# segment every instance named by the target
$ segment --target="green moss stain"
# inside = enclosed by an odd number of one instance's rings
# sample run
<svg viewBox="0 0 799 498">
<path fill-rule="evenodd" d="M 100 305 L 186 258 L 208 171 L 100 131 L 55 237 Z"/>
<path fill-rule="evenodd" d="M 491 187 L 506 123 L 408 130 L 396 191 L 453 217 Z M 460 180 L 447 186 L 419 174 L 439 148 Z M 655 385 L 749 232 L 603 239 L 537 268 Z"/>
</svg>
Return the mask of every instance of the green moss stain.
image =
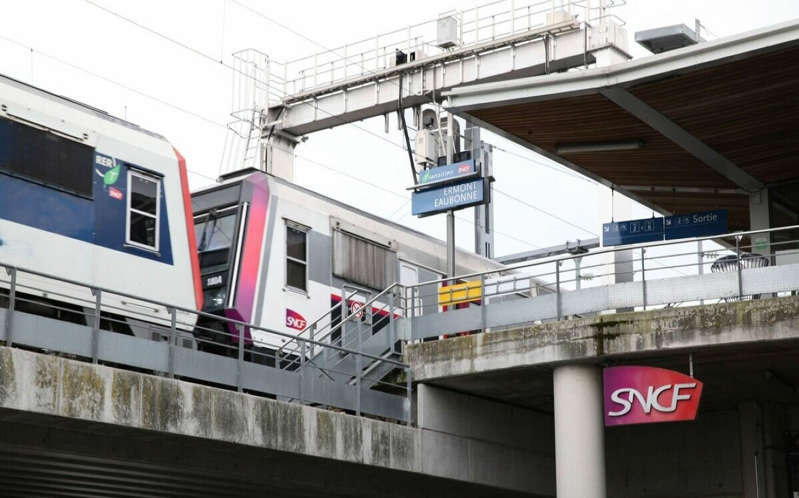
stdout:
<svg viewBox="0 0 799 498">
<path fill-rule="evenodd" d="M 246 409 L 246 401 L 243 395 L 233 392 L 218 390 L 212 391 L 213 403 L 213 418 L 214 434 L 218 437 L 231 441 L 244 441 L 247 437 L 248 428 L 247 419 L 250 415 Z"/>
<path fill-rule="evenodd" d="M 371 425 L 371 464 L 386 467 L 390 466 L 391 448 L 391 443 L 389 425 L 383 423 L 368 421 Z"/>
<path fill-rule="evenodd" d="M 350 461 L 361 462 L 362 460 L 363 435 L 362 430 L 363 430 L 362 419 L 358 417 L 344 416 L 339 417 L 341 427 L 342 441 L 343 458 Z"/>
<path fill-rule="evenodd" d="M 212 393 L 210 389 L 198 386 L 192 386 L 192 408 L 191 415 L 196 424 L 196 432 L 198 436 L 205 437 L 211 437 L 213 433 L 213 408 Z"/>
<path fill-rule="evenodd" d="M 176 381 L 145 376 L 142 383 L 142 422 L 145 427 L 156 430 L 169 431 L 175 431 L 181 425 L 184 415 L 184 404 L 181 392 Z"/>
<path fill-rule="evenodd" d="M 105 386 L 103 380 L 98 374 L 94 366 L 69 361 L 65 361 L 63 365 L 62 397 L 61 410 L 64 415 L 72 417 L 87 418 L 95 420 L 101 420 L 105 399 Z"/>
<path fill-rule="evenodd" d="M 336 428 L 333 413 L 321 410 L 316 412 L 316 446 L 320 456 L 336 456 Z"/>
<path fill-rule="evenodd" d="M 140 376 L 134 373 L 117 370 L 113 372 L 112 389 L 112 413 L 115 422 L 128 425 L 136 425 L 139 421 L 141 391 L 140 380 Z"/>
<path fill-rule="evenodd" d="M 0 405 L 7 405 L 10 400 L 16 395 L 16 379 L 15 375 L 13 355 L 11 350 L 7 348 L 2 348 L 0 351 Z"/>
</svg>

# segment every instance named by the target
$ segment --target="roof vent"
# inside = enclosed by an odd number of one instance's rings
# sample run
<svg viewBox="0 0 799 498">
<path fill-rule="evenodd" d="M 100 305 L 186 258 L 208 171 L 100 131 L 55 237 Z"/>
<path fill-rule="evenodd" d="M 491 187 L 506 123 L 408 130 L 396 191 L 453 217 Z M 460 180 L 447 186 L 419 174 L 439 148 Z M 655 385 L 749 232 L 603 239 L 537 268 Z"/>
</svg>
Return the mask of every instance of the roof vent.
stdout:
<svg viewBox="0 0 799 498">
<path fill-rule="evenodd" d="M 699 35 L 697 30 L 692 30 L 684 24 L 670 26 L 657 28 L 641 31 L 635 33 L 635 41 L 639 44 L 655 54 L 677 49 L 696 44 L 704 40 Z M 700 26 L 698 22 L 696 26 Z"/>
</svg>

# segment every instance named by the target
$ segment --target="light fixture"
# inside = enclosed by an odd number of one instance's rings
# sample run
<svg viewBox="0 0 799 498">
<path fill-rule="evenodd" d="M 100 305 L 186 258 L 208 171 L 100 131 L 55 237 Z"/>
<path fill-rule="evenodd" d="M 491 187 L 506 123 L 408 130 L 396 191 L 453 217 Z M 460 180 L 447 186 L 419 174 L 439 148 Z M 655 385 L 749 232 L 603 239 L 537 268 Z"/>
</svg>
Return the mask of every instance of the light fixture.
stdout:
<svg viewBox="0 0 799 498">
<path fill-rule="evenodd" d="M 556 144 L 556 153 L 560 155 L 595 152 L 600 152 L 619 151 L 640 149 L 644 144 L 643 140 L 637 139 L 633 140 L 606 142 L 586 142 L 564 143 Z"/>
</svg>

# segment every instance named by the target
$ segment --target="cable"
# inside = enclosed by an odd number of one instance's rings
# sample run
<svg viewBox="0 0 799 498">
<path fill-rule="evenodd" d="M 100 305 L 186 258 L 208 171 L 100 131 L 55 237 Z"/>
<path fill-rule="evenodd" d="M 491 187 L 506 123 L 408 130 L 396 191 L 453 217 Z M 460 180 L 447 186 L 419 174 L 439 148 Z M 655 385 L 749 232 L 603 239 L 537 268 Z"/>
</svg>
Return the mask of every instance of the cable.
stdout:
<svg viewBox="0 0 799 498">
<path fill-rule="evenodd" d="M 558 220 L 582 231 L 590 234 L 596 237 L 597 233 L 593 232 L 556 215 L 533 205 L 527 202 L 512 195 L 502 191 L 494 187 L 493 191 L 513 200 L 530 208 L 540 212 Z"/>
<path fill-rule="evenodd" d="M 170 42 L 201 57 L 253 80 L 254 81 L 263 85 L 276 93 L 286 95 L 282 90 L 273 87 L 267 82 L 259 80 L 253 76 L 245 73 L 232 66 L 188 45 L 136 21 L 99 4 L 92 0 L 83 0 L 84 2 L 137 27 L 153 35 Z M 359 126 L 354 123 L 349 123 L 330 112 L 317 106 L 316 110 L 324 113 L 335 119 L 337 119 L 343 124 L 352 126 L 375 137 L 391 144 L 404 150 L 403 146 L 387 138 Z M 299 104 L 314 107 L 309 102 L 300 102 Z"/>
<path fill-rule="evenodd" d="M 234 67 L 227 64 L 222 61 L 218 61 L 213 57 L 184 43 L 157 31 L 128 17 L 118 13 L 99 4 L 92 0 L 82 0 L 86 3 L 107 13 L 108 14 L 123 20 L 153 35 L 168 41 L 216 64 L 219 64 L 229 69 L 244 75 L 267 86 L 269 88 L 279 92 L 279 90 L 271 87 L 268 82 L 261 82 L 250 75 L 245 74 Z M 403 146 L 389 139 L 364 128 L 358 126 L 353 123 L 348 123 L 334 115 L 322 109 L 322 111 L 339 120 L 344 124 L 348 124 L 358 129 L 389 143 L 394 146 L 399 148 L 405 150 Z M 245 8 L 250 11 L 309 41 L 328 50 L 322 45 L 276 21 L 273 20 L 245 6 L 236 0 L 230 0 L 234 3 Z M 544 210 L 497 190 L 498 192 L 534 209 L 580 229 L 586 232 L 586 230 Z M 359 179 L 362 183 L 366 183 L 382 190 L 390 192 L 394 195 L 399 195 L 385 189 L 376 185 Z M 307 158 L 303 158 L 307 161 L 312 162 L 318 165 L 321 164 Z M 168 105 L 173 106 L 159 99 L 159 101 Z M 302 158 L 303 157 L 295 154 L 296 157 Z M 350 175 L 346 175 L 352 178 L 356 178 Z"/>
<path fill-rule="evenodd" d="M 82 0 L 85 2 L 109 14 L 134 25 L 141 29 L 190 51 L 195 54 L 213 62 L 218 63 L 234 71 L 244 74 L 232 66 L 226 64 L 222 61 L 217 61 L 211 56 L 207 54 L 144 25 L 136 21 L 103 6 L 91 0 Z M 238 0 L 231 0 L 232 2 L 265 19 L 329 51 L 324 45 L 314 41 L 308 37 L 238 2 Z M 405 147 L 387 138 L 352 123 L 348 123 L 331 113 L 321 109 L 322 111 L 345 124 L 347 124 L 389 143 L 394 146 L 399 148 L 405 151 Z M 497 190 L 499 192 L 521 203 L 538 211 L 589 233 L 595 234 L 586 230 L 544 210 Z M 260 82 L 270 88 L 268 82 Z M 260 81 L 253 77 L 254 81 Z M 249 74 L 244 76 L 251 77 Z"/>
</svg>

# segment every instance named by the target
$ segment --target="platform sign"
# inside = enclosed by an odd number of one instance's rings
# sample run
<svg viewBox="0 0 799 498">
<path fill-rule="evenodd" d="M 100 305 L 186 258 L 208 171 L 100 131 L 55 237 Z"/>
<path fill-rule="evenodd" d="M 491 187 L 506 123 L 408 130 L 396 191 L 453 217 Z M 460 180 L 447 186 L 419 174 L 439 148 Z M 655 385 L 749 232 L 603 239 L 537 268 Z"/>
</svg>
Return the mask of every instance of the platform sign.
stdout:
<svg viewBox="0 0 799 498">
<path fill-rule="evenodd" d="M 428 215 L 443 212 L 448 210 L 469 207 L 485 202 L 485 187 L 483 178 L 479 178 L 444 186 L 412 193 L 412 215 Z"/>
<path fill-rule="evenodd" d="M 606 368 L 603 372 L 604 422 L 606 426 L 613 426 L 663 422 L 690 421 L 696 418 L 702 392 L 703 384 L 696 379 L 676 371 L 644 366 L 619 366 Z"/>
<path fill-rule="evenodd" d="M 435 167 L 422 171 L 419 176 L 419 185 L 444 182 L 449 181 L 456 181 L 472 174 L 476 172 L 474 160 L 469 160 L 442 166 Z"/>
<path fill-rule="evenodd" d="M 656 218 L 649 218 L 619 222 L 603 223 L 602 238 L 602 246 L 613 246 L 647 242 L 663 240 L 664 234 L 664 219 L 660 217 Z"/>
<path fill-rule="evenodd" d="M 693 237 L 722 234 L 728 232 L 728 211 L 725 209 L 674 215 L 665 217 L 665 239 L 669 240 Z"/>
</svg>

